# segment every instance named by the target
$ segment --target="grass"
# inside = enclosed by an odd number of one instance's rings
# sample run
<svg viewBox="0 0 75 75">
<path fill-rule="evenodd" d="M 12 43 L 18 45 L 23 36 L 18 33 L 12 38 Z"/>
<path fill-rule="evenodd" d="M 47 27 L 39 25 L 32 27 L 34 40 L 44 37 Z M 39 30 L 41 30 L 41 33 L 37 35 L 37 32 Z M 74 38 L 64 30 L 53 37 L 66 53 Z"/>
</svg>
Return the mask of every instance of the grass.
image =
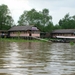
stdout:
<svg viewBox="0 0 75 75">
<path fill-rule="evenodd" d="M 42 40 L 35 40 L 37 39 L 30 40 L 22 39 L 18 38 L 20 39 L 16 38 L 12 39 L 14 38 L 0 38 L 0 41 L 4 41 L 13 42 L 46 42 Z"/>
<path fill-rule="evenodd" d="M 71 40 L 70 45 L 74 45 L 74 41 L 73 43 Z"/>
</svg>

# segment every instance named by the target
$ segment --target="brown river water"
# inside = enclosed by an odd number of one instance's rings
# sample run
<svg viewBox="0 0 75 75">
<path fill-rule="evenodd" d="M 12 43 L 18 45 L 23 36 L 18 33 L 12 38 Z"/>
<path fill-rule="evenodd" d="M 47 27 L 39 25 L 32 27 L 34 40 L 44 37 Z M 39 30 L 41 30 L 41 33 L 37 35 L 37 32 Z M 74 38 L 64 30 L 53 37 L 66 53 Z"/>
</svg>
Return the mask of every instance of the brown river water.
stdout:
<svg viewBox="0 0 75 75">
<path fill-rule="evenodd" d="M 68 44 L 70 43 L 55 43 L 39 42 L 4 42 L 0 41 L 0 75 L 75 75 L 75 44 L 73 45 Z"/>
</svg>

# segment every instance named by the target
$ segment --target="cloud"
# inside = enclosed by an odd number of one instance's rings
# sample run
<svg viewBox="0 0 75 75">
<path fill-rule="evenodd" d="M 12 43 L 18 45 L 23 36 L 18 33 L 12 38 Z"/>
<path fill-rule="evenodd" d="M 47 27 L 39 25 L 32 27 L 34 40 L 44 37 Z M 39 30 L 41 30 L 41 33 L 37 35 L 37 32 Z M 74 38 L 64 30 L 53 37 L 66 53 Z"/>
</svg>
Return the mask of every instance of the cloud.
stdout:
<svg viewBox="0 0 75 75">
<path fill-rule="evenodd" d="M 50 15 L 54 18 L 52 20 L 54 24 L 57 24 L 59 21 L 61 19 L 68 13 L 72 14 L 70 15 L 75 15 L 75 0 L 37 0 L 37 3 L 36 0 L 29 0 L 29 1 L 31 4 L 30 3 L 31 7 L 33 7 L 38 10 L 41 10 L 45 8 L 49 9 L 50 13 Z M 34 4 L 33 5 L 33 3 L 34 3 Z"/>
<path fill-rule="evenodd" d="M 30 10 L 31 8 L 28 3 L 28 0 L 0 0 L 0 4 L 6 4 L 10 10 L 11 14 L 15 21 L 15 23 L 17 23 L 17 19 L 18 20 L 20 15 L 22 14 L 24 10 Z"/>
<path fill-rule="evenodd" d="M 52 20 L 54 24 L 57 24 L 59 20 L 63 18 L 67 13 L 70 13 L 70 15 L 75 15 L 75 0 L 0 0 L 0 4 L 4 4 L 8 5 L 9 8 L 11 12 L 12 16 L 14 19 L 17 24 L 17 22 L 20 16 L 23 12 L 25 10 L 31 10 L 33 8 L 37 10 L 37 11 L 41 11 L 45 8 L 49 9 L 50 13 L 50 15 L 54 18 Z"/>
<path fill-rule="evenodd" d="M 4 4 L 9 5 L 7 6 L 11 9 L 17 9 L 15 10 L 20 9 L 29 9 L 30 7 L 28 5 L 28 0 L 0 0 L 0 4 Z"/>
</svg>

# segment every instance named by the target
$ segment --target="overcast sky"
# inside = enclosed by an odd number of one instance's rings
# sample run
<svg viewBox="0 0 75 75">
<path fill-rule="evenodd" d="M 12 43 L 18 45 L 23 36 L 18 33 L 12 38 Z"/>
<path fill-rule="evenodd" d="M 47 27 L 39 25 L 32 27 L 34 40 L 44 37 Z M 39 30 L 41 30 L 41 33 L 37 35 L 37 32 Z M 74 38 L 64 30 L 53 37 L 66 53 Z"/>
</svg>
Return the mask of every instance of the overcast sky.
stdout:
<svg viewBox="0 0 75 75">
<path fill-rule="evenodd" d="M 53 19 L 52 20 L 54 24 L 57 24 L 59 20 L 63 18 L 68 12 L 70 15 L 71 16 L 75 15 L 75 0 L 0 0 L 0 6 L 2 4 L 6 4 L 10 10 L 13 18 L 15 21 L 16 24 L 21 14 L 23 14 L 23 11 L 26 10 L 31 10 L 33 8 L 37 10 L 38 11 L 43 11 L 41 10 L 45 8 L 49 9 L 49 12 L 51 13 L 49 13 L 52 17 Z"/>
</svg>

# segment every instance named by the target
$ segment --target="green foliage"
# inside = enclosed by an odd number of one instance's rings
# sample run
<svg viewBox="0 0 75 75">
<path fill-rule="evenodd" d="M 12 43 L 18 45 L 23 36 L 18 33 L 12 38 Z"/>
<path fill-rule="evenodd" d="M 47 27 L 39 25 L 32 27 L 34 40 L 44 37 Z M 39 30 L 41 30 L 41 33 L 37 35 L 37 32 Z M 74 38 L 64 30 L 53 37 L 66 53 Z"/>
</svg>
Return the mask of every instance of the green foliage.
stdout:
<svg viewBox="0 0 75 75">
<path fill-rule="evenodd" d="M 18 23 L 18 25 L 35 25 L 40 31 L 45 32 L 51 32 L 52 30 L 59 29 L 74 29 L 75 27 L 75 14 L 74 16 L 70 16 L 69 13 L 64 16 L 64 18 L 60 19 L 58 24 L 54 25 L 53 26 L 52 20 L 52 16 L 49 15 L 49 10 L 48 9 L 44 9 L 41 11 L 39 11 L 39 12 L 34 9 L 29 10 L 31 11 L 24 11 L 24 12 L 20 17 Z"/>
<path fill-rule="evenodd" d="M 66 14 L 63 19 L 60 19 L 59 23 L 59 27 L 60 25 L 62 29 L 75 29 L 75 16 L 69 16 L 69 14 Z"/>
<path fill-rule="evenodd" d="M 46 27 L 45 25 L 45 32 L 51 32 L 53 29 L 54 28 L 53 23 L 50 22 Z"/>
<path fill-rule="evenodd" d="M 75 14 L 74 16 L 70 16 L 69 13 L 64 16 L 65 17 L 59 20 L 59 24 L 57 25 L 53 25 L 52 20 L 52 16 L 49 15 L 49 10 L 45 8 L 46 9 L 44 9 L 41 11 L 37 11 L 34 9 L 29 10 L 31 11 L 24 11 L 23 13 L 19 18 L 18 25 L 35 25 L 38 29 L 39 27 L 40 31 L 45 32 L 51 32 L 52 30 L 59 29 L 75 29 Z M 8 30 L 12 25 L 13 27 L 14 21 L 11 16 L 10 13 L 10 12 L 7 5 L 2 4 L 1 6 L 0 4 L 0 30 Z"/>
<path fill-rule="evenodd" d="M 61 25 L 60 27 L 57 23 L 53 28 L 53 30 L 60 29 L 61 29 Z"/>
<path fill-rule="evenodd" d="M 71 40 L 70 45 L 74 45 L 74 41 L 73 43 Z"/>
<path fill-rule="evenodd" d="M 7 30 L 12 26 L 14 21 L 13 20 L 11 16 L 10 17 L 10 12 L 7 5 L 2 4 L 1 6 L 0 4 L 0 30 Z"/>
<path fill-rule="evenodd" d="M 39 12 L 34 9 L 29 10 L 31 11 L 24 11 L 24 12 L 20 17 L 18 23 L 18 25 L 34 25 L 42 31 L 44 32 L 49 31 L 51 31 L 51 29 L 49 29 L 51 24 L 51 27 L 53 25 L 52 20 L 52 18 L 49 14 L 49 10 L 48 9 L 44 9 L 41 11 L 39 11 Z M 48 29 L 48 30 L 47 31 L 47 29 Z"/>
<path fill-rule="evenodd" d="M 11 38 L 0 38 L 0 43 L 1 41 L 4 42 L 2 41 L 9 42 L 44 42 L 46 40 L 35 40 L 37 39 L 29 40 L 22 39 L 20 38 L 21 39 L 13 38 L 15 39 Z"/>
<path fill-rule="evenodd" d="M 41 11 L 37 11 L 34 9 L 29 10 L 31 11 L 24 11 L 22 15 L 20 16 L 18 21 L 18 25 L 33 25 L 37 27 L 41 32 L 51 32 L 52 30 L 59 29 L 75 29 L 75 14 L 74 16 L 70 16 L 69 13 L 64 16 L 64 18 L 60 19 L 58 23 L 59 24 L 53 25 L 52 18 L 52 17 L 53 16 L 49 15 L 49 10 L 45 8 L 46 9 L 44 9 Z M 11 15 L 10 16 L 10 12 L 7 5 L 2 4 L 1 6 L 0 4 L 0 30 L 7 30 L 11 28 L 14 24 L 14 21 Z"/>
</svg>

